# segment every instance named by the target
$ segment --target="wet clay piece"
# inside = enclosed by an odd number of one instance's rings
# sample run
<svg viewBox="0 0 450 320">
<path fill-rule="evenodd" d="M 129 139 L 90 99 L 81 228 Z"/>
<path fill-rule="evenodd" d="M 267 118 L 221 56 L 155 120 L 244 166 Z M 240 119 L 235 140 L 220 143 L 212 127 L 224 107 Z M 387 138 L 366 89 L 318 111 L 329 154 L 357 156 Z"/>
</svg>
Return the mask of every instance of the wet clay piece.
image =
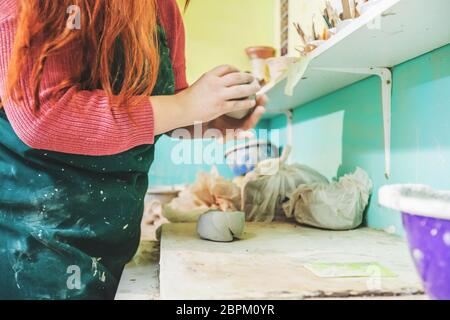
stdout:
<svg viewBox="0 0 450 320">
<path fill-rule="evenodd" d="M 237 238 L 239 238 L 243 233 L 245 225 L 245 214 L 242 212 L 229 212 L 211 211 L 204 214 L 199 218 L 197 226 L 197 234 L 203 239 L 218 242 L 230 242 Z"/>
</svg>

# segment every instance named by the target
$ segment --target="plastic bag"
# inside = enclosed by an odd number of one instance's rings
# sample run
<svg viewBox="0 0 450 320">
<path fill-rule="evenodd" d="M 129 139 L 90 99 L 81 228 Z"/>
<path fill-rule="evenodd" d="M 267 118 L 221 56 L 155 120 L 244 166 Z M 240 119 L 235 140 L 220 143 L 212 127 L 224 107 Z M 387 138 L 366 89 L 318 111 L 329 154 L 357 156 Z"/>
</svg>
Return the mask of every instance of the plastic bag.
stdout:
<svg viewBox="0 0 450 320">
<path fill-rule="evenodd" d="M 356 228 L 361 225 L 363 218 L 363 214 L 368 202 L 372 189 L 372 183 L 368 175 L 364 170 L 357 168 L 354 174 L 350 174 L 340 178 L 338 182 L 328 183 L 317 183 L 300 185 L 289 197 L 289 201 L 283 205 L 286 215 L 289 217 L 295 216 L 296 221 L 302 224 L 332 230 L 348 230 Z"/>
<path fill-rule="evenodd" d="M 241 204 L 240 191 L 239 187 L 232 182 L 227 180 L 220 175 L 214 166 L 210 173 L 202 172 L 199 173 L 195 182 L 188 188 L 180 193 L 178 197 L 174 199 L 168 204 L 164 206 L 164 215 L 170 222 L 193 222 L 197 221 L 201 214 L 211 210 L 228 211 L 237 211 Z"/>
<path fill-rule="evenodd" d="M 183 223 L 196 222 L 201 215 L 206 212 L 210 210 L 209 207 L 201 203 L 192 193 L 190 189 L 186 189 L 180 193 L 178 197 L 172 200 L 169 204 L 163 205 L 163 216 L 173 223 Z"/>
<path fill-rule="evenodd" d="M 300 165 L 287 165 L 284 163 L 288 155 L 290 150 L 285 150 L 281 158 L 265 160 L 258 164 L 253 172 L 249 173 L 245 178 L 242 189 L 242 209 L 246 214 L 247 221 L 265 222 L 269 222 L 273 221 L 275 217 L 284 216 L 282 204 L 286 201 L 288 196 L 301 184 L 322 183 L 328 183 L 327 179 L 319 173 L 308 166 Z"/>
<path fill-rule="evenodd" d="M 211 209 L 223 211 L 238 211 L 240 204 L 240 188 L 232 182 L 219 175 L 218 171 L 215 167 L 210 173 L 202 172 L 198 174 L 197 179 L 190 189 L 193 195 L 197 198 L 199 203 L 208 207 Z"/>
</svg>

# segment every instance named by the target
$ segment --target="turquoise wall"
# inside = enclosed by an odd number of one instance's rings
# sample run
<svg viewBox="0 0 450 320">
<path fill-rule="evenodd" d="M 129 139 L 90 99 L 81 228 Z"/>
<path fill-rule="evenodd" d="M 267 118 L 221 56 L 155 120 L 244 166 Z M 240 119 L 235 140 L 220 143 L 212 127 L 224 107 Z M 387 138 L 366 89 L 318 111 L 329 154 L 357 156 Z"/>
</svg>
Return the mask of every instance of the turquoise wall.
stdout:
<svg viewBox="0 0 450 320">
<path fill-rule="evenodd" d="M 381 185 L 396 183 L 420 183 L 430 185 L 435 188 L 450 189 L 450 44 L 444 47 L 395 67 L 393 71 L 392 144 L 392 176 L 390 180 L 384 179 L 384 154 L 382 113 L 380 91 L 380 81 L 374 77 L 364 80 L 295 109 L 294 114 L 294 147 L 293 160 L 311 166 L 331 178 L 351 172 L 358 166 L 366 170 L 373 180 L 375 188 L 367 213 L 367 224 L 372 227 L 382 229 L 395 226 L 397 233 L 403 234 L 399 215 L 393 212 L 380 207 L 377 203 L 377 190 Z M 270 121 L 269 128 L 281 130 L 281 137 L 285 137 L 285 117 L 280 116 Z"/>
<path fill-rule="evenodd" d="M 194 181 L 198 172 L 201 171 L 210 171 L 212 166 L 212 165 L 194 158 L 195 156 L 202 155 L 202 150 L 207 147 L 213 144 L 215 142 L 209 141 L 202 142 L 199 140 L 186 140 L 182 141 L 164 136 L 158 141 L 156 148 L 156 153 L 155 160 L 151 167 L 149 174 L 150 182 L 150 187 L 178 184 L 186 184 Z M 173 155 L 174 148 L 178 148 L 187 148 L 184 150 L 190 150 L 192 162 L 180 164 L 178 161 L 178 155 Z M 225 164 L 220 164 L 215 166 L 219 169 L 220 174 L 226 177 L 230 177 L 232 176 L 231 172 Z M 221 147 L 222 151 L 218 156 L 223 159 L 225 150 Z"/>
<path fill-rule="evenodd" d="M 156 153 L 155 160 L 151 167 L 149 174 L 150 182 L 150 186 L 163 186 L 167 185 L 192 183 L 195 179 L 199 171 L 210 171 L 213 165 L 217 167 L 221 175 L 227 178 L 232 178 L 233 174 L 225 163 L 225 152 L 230 148 L 245 141 L 238 140 L 225 144 L 218 143 L 212 140 L 201 141 L 199 140 L 184 140 L 174 139 L 163 135 L 156 145 Z M 263 139 L 268 139 L 268 132 L 269 120 L 263 120 L 258 126 L 255 131 L 257 137 Z M 186 157 L 192 161 L 179 163 L 179 154 L 191 154 Z"/>
<path fill-rule="evenodd" d="M 306 164 L 318 170 L 331 179 L 353 171 L 358 166 L 366 170 L 374 181 L 374 193 L 367 211 L 367 224 L 372 227 L 382 229 L 394 226 L 398 234 L 402 234 L 400 215 L 377 205 L 377 190 L 381 185 L 395 183 L 417 183 L 428 184 L 435 188 L 450 189 L 450 45 L 395 67 L 394 72 L 392 118 L 392 175 L 390 180 L 384 179 L 384 159 L 383 126 L 379 79 L 374 77 L 362 81 L 295 109 L 294 114 L 294 146 L 292 161 Z M 150 172 L 150 185 L 161 185 L 191 183 L 199 170 L 210 171 L 211 164 L 175 164 L 171 156 L 174 147 L 180 142 L 164 136 L 157 144 L 157 156 Z M 273 130 L 280 129 L 281 144 L 285 143 L 285 116 L 280 116 L 259 125 Z M 191 141 L 185 141 L 194 154 L 201 152 L 201 146 L 211 145 L 211 142 L 196 143 Z M 219 172 L 226 177 L 233 176 L 225 164 L 219 164 Z"/>
</svg>

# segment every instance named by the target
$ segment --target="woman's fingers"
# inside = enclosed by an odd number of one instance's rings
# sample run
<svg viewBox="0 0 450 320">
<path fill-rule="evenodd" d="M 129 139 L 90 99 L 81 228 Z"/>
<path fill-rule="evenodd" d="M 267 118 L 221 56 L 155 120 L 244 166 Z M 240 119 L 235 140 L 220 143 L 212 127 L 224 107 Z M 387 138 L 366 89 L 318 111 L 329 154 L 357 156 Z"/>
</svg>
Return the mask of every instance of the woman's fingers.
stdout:
<svg viewBox="0 0 450 320">
<path fill-rule="evenodd" d="M 230 87 L 239 85 L 243 85 L 250 84 L 255 81 L 255 79 L 251 74 L 243 72 L 235 72 L 227 74 L 223 77 L 223 81 L 225 86 Z"/>
<path fill-rule="evenodd" d="M 265 106 L 268 102 L 269 99 L 268 99 L 267 95 L 263 94 L 264 95 L 258 95 L 257 98 L 257 105 L 260 106 Z"/>
<path fill-rule="evenodd" d="M 233 73 L 239 72 L 239 71 L 236 67 L 229 65 L 221 65 L 211 70 L 210 73 L 218 77 L 222 77 L 228 74 Z"/>
<path fill-rule="evenodd" d="M 226 113 L 237 111 L 244 110 L 252 108 L 256 106 L 256 100 L 251 99 L 247 99 L 245 100 L 237 100 L 227 101 L 225 104 Z"/>
<path fill-rule="evenodd" d="M 222 96 L 226 100 L 239 100 L 247 98 L 256 94 L 261 88 L 259 84 L 251 74 L 245 72 L 241 72 L 236 68 L 230 65 L 222 65 L 210 71 L 210 75 L 212 75 L 221 78 L 220 80 L 223 86 L 224 86 Z"/>
<path fill-rule="evenodd" d="M 255 109 L 252 113 L 252 114 L 247 117 L 244 122 L 242 126 L 242 129 L 245 130 L 249 130 L 255 128 L 259 121 L 266 111 L 265 107 L 261 106 L 259 106 L 255 108 Z"/>
<path fill-rule="evenodd" d="M 226 102 L 225 106 L 226 110 L 230 110 L 228 112 L 238 111 L 253 108 L 256 106 L 258 106 L 253 113 L 254 114 L 258 115 L 261 111 L 262 113 L 266 112 L 264 107 L 268 100 L 267 96 L 265 95 L 260 95 L 262 96 L 257 96 L 256 101 L 255 99 L 235 100 L 231 100 Z"/>
<path fill-rule="evenodd" d="M 265 112 L 265 108 L 262 106 L 257 106 L 254 110 L 250 115 L 241 120 L 226 116 L 223 116 L 211 121 L 209 124 L 211 128 L 217 129 L 221 131 L 226 138 L 231 138 L 227 130 L 232 129 L 237 130 L 236 133 L 242 133 L 242 131 L 246 131 L 255 128 L 261 118 Z"/>
<path fill-rule="evenodd" d="M 233 87 L 226 88 L 225 93 L 225 99 L 228 100 L 235 100 L 247 98 L 252 96 L 256 94 L 261 88 L 261 86 L 256 81 L 249 84 L 233 86 Z"/>
</svg>

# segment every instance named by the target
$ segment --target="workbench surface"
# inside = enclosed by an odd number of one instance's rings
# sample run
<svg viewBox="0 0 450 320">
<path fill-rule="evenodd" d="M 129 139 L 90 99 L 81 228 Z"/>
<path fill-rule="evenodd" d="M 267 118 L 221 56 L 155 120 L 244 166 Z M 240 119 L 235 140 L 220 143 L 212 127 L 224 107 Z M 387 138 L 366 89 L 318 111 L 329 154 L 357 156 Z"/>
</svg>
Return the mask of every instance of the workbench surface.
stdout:
<svg viewBox="0 0 450 320">
<path fill-rule="evenodd" d="M 369 299 L 374 297 L 386 299 L 396 298 L 405 299 L 424 299 L 423 291 L 412 262 L 404 239 L 384 232 L 365 228 L 352 231 L 334 232 L 302 227 L 294 224 L 280 223 L 264 224 L 248 223 L 243 239 L 232 243 L 216 243 L 202 240 L 196 235 L 195 224 L 168 224 L 163 226 L 160 250 L 160 272 L 158 280 L 158 249 L 157 242 L 143 241 L 141 252 L 125 270 L 116 299 L 292 299 L 353 298 Z M 320 278 L 305 268 L 303 264 L 312 262 L 337 263 L 347 263 L 376 262 L 392 270 L 398 276 L 386 278 L 376 276 L 367 278 Z M 148 257 L 139 258 L 143 254 Z"/>
<path fill-rule="evenodd" d="M 159 300 L 159 269 L 160 245 L 158 241 L 144 240 L 141 243 L 137 253 L 132 262 L 127 265 L 124 270 L 115 299 L 118 300 Z"/>
</svg>

